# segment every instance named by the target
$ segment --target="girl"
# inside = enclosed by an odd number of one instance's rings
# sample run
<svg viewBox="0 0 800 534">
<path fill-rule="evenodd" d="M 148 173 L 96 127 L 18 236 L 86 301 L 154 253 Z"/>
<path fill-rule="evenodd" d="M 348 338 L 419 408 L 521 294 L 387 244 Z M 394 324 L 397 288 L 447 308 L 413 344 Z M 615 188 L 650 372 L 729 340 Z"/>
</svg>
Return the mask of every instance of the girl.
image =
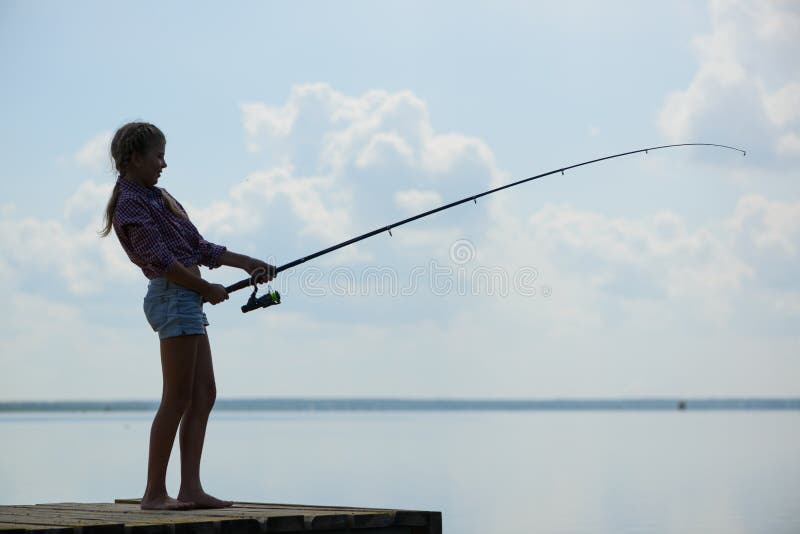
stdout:
<svg viewBox="0 0 800 534">
<path fill-rule="evenodd" d="M 150 281 L 144 301 L 144 312 L 151 327 L 159 334 L 163 385 L 161 402 L 151 427 L 146 489 L 141 502 L 141 509 L 183 509 L 228 507 L 233 503 L 212 497 L 203 490 L 199 474 L 200 463 L 207 422 L 216 396 L 211 350 L 205 327 L 209 324 L 202 310 L 203 300 L 216 304 L 229 298 L 224 286 L 207 282 L 200 277 L 199 264 L 214 268 L 225 265 L 241 268 L 253 277 L 254 282 L 265 282 L 273 279 L 275 267 L 262 261 L 229 251 L 224 247 L 205 241 L 189 219 L 182 205 L 156 184 L 165 165 L 165 137 L 157 127 L 149 123 L 133 122 L 118 128 L 111 143 L 111 155 L 119 175 L 107 206 L 102 236 L 107 236 L 113 228 L 125 252 Z M 168 461 L 179 424 L 180 430 L 181 484 L 176 500 L 167 494 L 165 482 Z"/>
</svg>

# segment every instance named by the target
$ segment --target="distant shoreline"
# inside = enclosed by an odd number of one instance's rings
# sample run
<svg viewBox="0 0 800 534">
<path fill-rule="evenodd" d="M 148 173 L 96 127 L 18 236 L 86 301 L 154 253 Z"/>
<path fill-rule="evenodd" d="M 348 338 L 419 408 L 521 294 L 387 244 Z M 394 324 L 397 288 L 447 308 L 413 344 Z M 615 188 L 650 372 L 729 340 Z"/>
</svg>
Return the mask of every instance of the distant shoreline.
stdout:
<svg viewBox="0 0 800 534">
<path fill-rule="evenodd" d="M 342 398 L 261 398 L 257 399 L 217 399 L 214 410 L 219 411 L 446 411 L 544 411 L 641 410 L 800 410 L 800 398 L 651 398 L 629 399 L 484 399 Z M 135 400 L 131 401 L 26 401 L 0 402 L 0 413 L 43 412 L 111 412 L 156 411 L 159 401 Z"/>
</svg>

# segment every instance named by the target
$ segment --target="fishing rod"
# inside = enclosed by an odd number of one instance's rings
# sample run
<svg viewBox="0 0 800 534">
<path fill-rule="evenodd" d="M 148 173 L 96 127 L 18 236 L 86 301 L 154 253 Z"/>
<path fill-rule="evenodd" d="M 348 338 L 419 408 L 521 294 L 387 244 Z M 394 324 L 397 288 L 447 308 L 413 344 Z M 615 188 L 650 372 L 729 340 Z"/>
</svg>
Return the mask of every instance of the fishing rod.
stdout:
<svg viewBox="0 0 800 534">
<path fill-rule="evenodd" d="M 568 170 L 602 161 L 639 153 L 675 147 L 694 146 L 716 147 L 740 152 L 746 157 L 746 151 L 732 146 L 710 143 L 683 143 L 658 146 L 634 150 L 598 158 L 556 169 L 482 192 L 477 194 L 468 196 L 461 199 L 387 225 L 334 245 L 275 268 L 274 275 L 326 254 L 381 233 L 387 232 L 392 236 L 392 229 L 470 201 L 477 203 L 477 199 L 500 191 L 509 188 L 547 176 L 559 173 L 563 174 Z M 252 285 L 253 291 L 247 303 L 241 307 L 243 313 L 281 303 L 278 291 L 270 291 L 260 297 L 256 297 L 258 278 L 264 273 L 259 273 L 226 287 L 228 294 Z"/>
</svg>

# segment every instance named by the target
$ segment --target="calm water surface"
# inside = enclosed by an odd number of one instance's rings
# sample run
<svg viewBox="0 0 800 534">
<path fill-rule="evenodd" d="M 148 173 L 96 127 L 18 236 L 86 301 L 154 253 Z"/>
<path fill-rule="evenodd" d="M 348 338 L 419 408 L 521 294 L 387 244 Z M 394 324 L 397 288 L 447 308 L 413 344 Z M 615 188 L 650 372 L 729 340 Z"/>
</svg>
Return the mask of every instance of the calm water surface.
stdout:
<svg viewBox="0 0 800 534">
<path fill-rule="evenodd" d="M 212 415 L 203 463 L 205 489 L 221 497 L 238 500 L 421 509 L 443 511 L 445 533 L 793 533 L 800 533 L 800 411 L 676 412 L 655 411 L 526 412 L 222 412 Z M 0 505 L 69 501 L 108 502 L 118 497 L 140 497 L 144 486 L 147 444 L 152 413 L 0 414 Z M 169 472 L 169 490 L 178 492 L 178 462 L 174 459 Z"/>
</svg>

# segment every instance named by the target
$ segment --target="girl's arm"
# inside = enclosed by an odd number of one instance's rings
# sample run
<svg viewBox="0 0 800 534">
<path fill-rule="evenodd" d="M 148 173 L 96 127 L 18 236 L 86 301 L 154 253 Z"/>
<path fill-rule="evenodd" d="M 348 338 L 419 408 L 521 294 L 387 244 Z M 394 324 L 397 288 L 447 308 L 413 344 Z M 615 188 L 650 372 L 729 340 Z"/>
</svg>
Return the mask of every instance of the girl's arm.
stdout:
<svg viewBox="0 0 800 534">
<path fill-rule="evenodd" d="M 164 277 L 173 282 L 196 292 L 203 296 L 205 300 L 212 304 L 216 304 L 228 299 L 228 294 L 224 286 L 220 284 L 212 284 L 198 276 L 175 259 L 170 265 L 164 274 Z"/>
<path fill-rule="evenodd" d="M 267 282 L 271 280 L 275 277 L 275 266 L 254 258 L 226 250 L 219 256 L 219 262 L 223 265 L 240 268 L 244 270 L 250 275 L 254 275 L 258 271 L 263 270 L 264 275 L 259 277 L 257 281 L 262 282 Z"/>
</svg>

